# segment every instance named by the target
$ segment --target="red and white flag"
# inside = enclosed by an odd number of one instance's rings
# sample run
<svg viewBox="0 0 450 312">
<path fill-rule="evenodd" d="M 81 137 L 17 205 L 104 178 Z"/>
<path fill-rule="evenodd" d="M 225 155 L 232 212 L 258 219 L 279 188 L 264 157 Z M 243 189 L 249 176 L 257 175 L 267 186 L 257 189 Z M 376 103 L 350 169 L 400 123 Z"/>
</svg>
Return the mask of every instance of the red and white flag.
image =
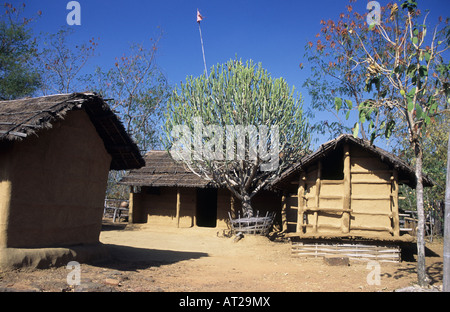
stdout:
<svg viewBox="0 0 450 312">
<path fill-rule="evenodd" d="M 200 13 L 198 9 L 197 10 L 197 21 L 199 24 L 201 20 L 202 22 L 203 17 Z"/>
</svg>

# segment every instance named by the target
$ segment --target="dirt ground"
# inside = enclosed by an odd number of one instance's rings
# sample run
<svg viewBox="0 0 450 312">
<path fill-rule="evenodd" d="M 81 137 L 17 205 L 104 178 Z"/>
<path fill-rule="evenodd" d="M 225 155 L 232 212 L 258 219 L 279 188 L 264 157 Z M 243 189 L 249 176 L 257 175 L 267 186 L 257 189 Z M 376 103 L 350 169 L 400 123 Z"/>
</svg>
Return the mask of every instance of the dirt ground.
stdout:
<svg viewBox="0 0 450 312">
<path fill-rule="evenodd" d="M 0 273 L 0 290 L 6 291 L 81 292 L 102 292 L 107 291 L 130 292 L 284 292 L 372 292 L 381 291 L 388 292 L 414 285 L 417 280 L 415 254 L 411 254 L 400 263 L 380 263 L 381 276 L 378 285 L 374 279 L 374 267 L 368 267 L 366 262 L 350 261 L 350 266 L 329 266 L 321 259 L 301 259 L 290 256 L 290 242 L 272 241 L 265 237 L 246 236 L 237 242 L 212 228 L 195 228 L 173 229 L 146 225 L 128 226 L 124 223 L 105 222 L 100 237 L 101 242 L 109 247 L 111 259 L 105 262 L 94 264 L 81 264 L 81 284 L 72 286 L 67 284 L 67 276 L 70 270 L 64 267 L 30 271 L 24 270 Z M 435 290 L 442 284 L 442 260 L 443 246 L 442 241 L 427 242 L 427 270 Z"/>
</svg>

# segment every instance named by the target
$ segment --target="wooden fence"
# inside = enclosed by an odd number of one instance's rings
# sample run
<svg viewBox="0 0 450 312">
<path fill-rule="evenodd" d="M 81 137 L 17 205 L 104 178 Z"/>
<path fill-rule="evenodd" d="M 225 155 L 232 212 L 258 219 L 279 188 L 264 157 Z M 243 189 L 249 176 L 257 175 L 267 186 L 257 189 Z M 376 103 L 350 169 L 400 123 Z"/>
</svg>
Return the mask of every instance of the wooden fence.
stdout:
<svg viewBox="0 0 450 312">
<path fill-rule="evenodd" d="M 351 260 L 370 261 L 374 260 L 381 262 L 400 262 L 401 258 L 401 251 L 399 246 L 393 245 L 377 245 L 358 243 L 337 243 L 331 242 L 327 243 L 321 242 L 292 242 L 292 256 L 297 257 L 308 257 L 312 258 L 325 257 L 347 257 Z"/>
<path fill-rule="evenodd" d="M 273 221 L 275 217 L 275 213 L 271 213 L 267 212 L 265 216 L 259 217 L 259 211 L 256 217 L 246 218 L 241 218 L 240 216 L 236 219 L 232 219 L 230 213 L 229 214 L 230 221 L 231 227 L 232 232 L 236 234 L 240 232 L 244 234 L 262 235 L 264 236 L 268 234 L 273 224 Z"/>
</svg>

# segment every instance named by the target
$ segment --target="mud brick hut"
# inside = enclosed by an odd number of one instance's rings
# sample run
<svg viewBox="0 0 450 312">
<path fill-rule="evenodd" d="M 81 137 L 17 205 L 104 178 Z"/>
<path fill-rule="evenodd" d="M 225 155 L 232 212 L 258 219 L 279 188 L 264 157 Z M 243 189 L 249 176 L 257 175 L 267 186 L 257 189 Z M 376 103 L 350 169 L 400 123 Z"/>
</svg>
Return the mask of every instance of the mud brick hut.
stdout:
<svg viewBox="0 0 450 312">
<path fill-rule="evenodd" d="M 416 181 L 414 171 L 410 166 L 397 157 L 361 139 L 355 138 L 351 135 L 342 135 L 337 138 L 321 145 L 317 151 L 305 157 L 274 182 L 274 187 L 284 192 L 282 209 L 288 235 L 294 239 L 293 250 L 296 255 L 305 256 L 322 256 L 328 254 L 344 254 L 350 257 L 399 260 L 399 243 L 413 241 L 412 237 L 400 227 L 399 206 L 399 184 L 406 184 L 414 188 Z M 424 186 L 431 186 L 432 182 L 428 178 L 424 178 Z"/>
<path fill-rule="evenodd" d="M 88 261 L 104 255 L 105 250 L 99 241 L 104 200 L 109 170 L 119 170 L 140 168 L 145 164 L 137 147 L 128 135 L 118 118 L 110 109 L 100 96 L 89 93 L 75 93 L 40 97 L 0 102 L 0 269 L 6 269 L 22 266 L 44 267 L 51 265 L 65 264 L 72 259 L 79 261 Z"/>
<path fill-rule="evenodd" d="M 227 229 L 229 220 L 229 212 L 234 219 L 240 212 L 241 207 L 240 201 L 231 194 L 227 189 L 214 187 L 212 183 L 198 176 L 188 169 L 183 163 L 175 162 L 167 151 L 150 151 L 144 157 L 146 165 L 139 169 L 130 171 L 128 175 L 123 178 L 120 183 L 130 186 L 129 223 L 144 223 L 176 227 L 213 227 Z M 280 196 L 276 193 L 268 191 L 262 191 L 252 199 L 252 205 L 255 210 L 259 211 L 260 215 L 276 210 L 280 211 L 281 205 Z"/>
</svg>

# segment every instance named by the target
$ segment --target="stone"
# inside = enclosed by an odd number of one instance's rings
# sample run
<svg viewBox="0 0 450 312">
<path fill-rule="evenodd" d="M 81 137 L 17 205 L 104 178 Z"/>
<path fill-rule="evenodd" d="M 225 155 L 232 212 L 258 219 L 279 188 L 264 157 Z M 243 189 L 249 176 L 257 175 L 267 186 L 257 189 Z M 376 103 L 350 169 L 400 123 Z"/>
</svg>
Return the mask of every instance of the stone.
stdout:
<svg viewBox="0 0 450 312">
<path fill-rule="evenodd" d="M 349 258 L 347 257 L 324 257 L 324 261 L 327 265 L 334 266 L 349 266 Z"/>
<path fill-rule="evenodd" d="M 105 283 L 106 285 L 115 286 L 119 286 L 120 284 L 120 280 L 112 278 L 107 278 L 105 279 Z"/>
</svg>

